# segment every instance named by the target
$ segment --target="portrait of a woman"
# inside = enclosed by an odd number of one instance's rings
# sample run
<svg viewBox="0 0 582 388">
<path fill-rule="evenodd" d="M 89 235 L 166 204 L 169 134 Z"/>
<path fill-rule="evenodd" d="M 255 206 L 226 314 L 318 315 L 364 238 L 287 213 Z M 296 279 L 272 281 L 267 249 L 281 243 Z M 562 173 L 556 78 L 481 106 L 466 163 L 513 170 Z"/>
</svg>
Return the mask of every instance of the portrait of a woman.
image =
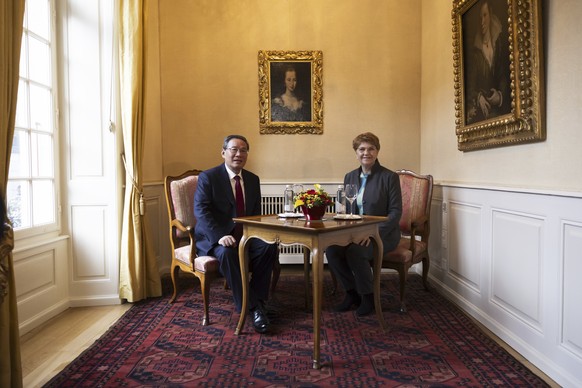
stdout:
<svg viewBox="0 0 582 388">
<path fill-rule="evenodd" d="M 305 72 L 301 72 L 302 66 L 308 68 L 309 64 L 290 64 L 288 63 L 271 70 L 272 88 L 271 113 L 271 122 L 307 122 L 311 121 L 310 93 L 306 93 L 305 89 L 309 90 L 309 78 L 301 77 L 302 73 L 309 74 L 309 71 Z"/>
</svg>

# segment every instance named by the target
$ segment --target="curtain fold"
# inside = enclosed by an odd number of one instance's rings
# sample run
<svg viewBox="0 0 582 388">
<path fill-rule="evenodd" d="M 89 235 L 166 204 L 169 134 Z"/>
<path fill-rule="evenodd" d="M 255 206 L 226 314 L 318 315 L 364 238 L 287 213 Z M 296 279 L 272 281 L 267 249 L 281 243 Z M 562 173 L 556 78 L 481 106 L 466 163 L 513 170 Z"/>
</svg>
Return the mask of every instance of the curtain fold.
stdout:
<svg viewBox="0 0 582 388">
<path fill-rule="evenodd" d="M 0 159 L 0 200 L 6 201 L 6 194 L 10 160 L 16 113 L 22 31 L 25 4 L 24 0 L 1 1 L 0 11 L 0 155 L 4 155 Z M 4 229 L 4 218 L 0 223 L 0 274 L 3 278 L 4 289 L 0 290 L 3 296 L 0 300 L 0 387 L 22 387 L 22 369 L 21 362 L 17 304 L 15 288 L 12 250 L 14 243 L 12 229 L 8 226 Z"/>
<path fill-rule="evenodd" d="M 148 236 L 148 229 L 144 215 L 145 207 L 143 203 L 142 166 L 144 143 L 144 102 L 146 94 L 145 75 L 146 19 L 147 1 L 131 0 L 121 0 L 119 12 L 120 88 L 121 118 L 126 174 L 126 183 L 122 229 L 120 264 L 120 298 L 133 302 L 150 297 L 161 296 L 161 281 L 155 255 Z"/>
</svg>

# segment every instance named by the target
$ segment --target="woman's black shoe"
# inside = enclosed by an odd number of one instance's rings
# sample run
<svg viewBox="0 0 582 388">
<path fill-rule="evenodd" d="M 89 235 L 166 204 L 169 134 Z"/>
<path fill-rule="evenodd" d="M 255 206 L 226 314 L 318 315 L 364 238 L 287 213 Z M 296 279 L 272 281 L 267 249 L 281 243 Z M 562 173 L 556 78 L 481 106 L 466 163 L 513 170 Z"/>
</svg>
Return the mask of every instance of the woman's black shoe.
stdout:
<svg viewBox="0 0 582 388">
<path fill-rule="evenodd" d="M 346 293 L 344 300 L 338 305 L 333 308 L 334 313 L 335 312 L 342 312 L 349 311 L 353 305 L 358 306 L 360 303 L 361 299 L 358 293 L 354 290 L 347 290 Z"/>
<path fill-rule="evenodd" d="M 361 302 L 359 306 L 356 311 L 356 315 L 359 316 L 363 316 L 368 315 L 371 313 L 375 311 L 374 302 L 374 295 L 375 294 L 371 293 L 370 294 L 366 294 L 361 298 Z"/>
</svg>

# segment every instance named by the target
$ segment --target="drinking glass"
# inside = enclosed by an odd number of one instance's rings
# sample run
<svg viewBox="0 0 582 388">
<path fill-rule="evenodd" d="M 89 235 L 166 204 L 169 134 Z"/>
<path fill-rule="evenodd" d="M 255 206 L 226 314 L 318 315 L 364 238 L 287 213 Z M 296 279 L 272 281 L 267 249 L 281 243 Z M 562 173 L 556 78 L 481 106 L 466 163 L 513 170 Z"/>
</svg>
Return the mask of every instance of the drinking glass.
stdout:
<svg viewBox="0 0 582 388">
<path fill-rule="evenodd" d="M 356 200 L 358 193 L 358 185 L 356 184 L 346 184 L 345 189 L 346 199 L 350 202 L 350 206 L 351 212 L 349 218 L 354 218 L 354 201 Z"/>
<path fill-rule="evenodd" d="M 294 196 L 304 191 L 304 188 L 302 184 L 295 183 L 292 187 L 293 188 Z M 294 208 L 294 212 L 299 213 L 300 210 L 298 208 Z"/>
</svg>

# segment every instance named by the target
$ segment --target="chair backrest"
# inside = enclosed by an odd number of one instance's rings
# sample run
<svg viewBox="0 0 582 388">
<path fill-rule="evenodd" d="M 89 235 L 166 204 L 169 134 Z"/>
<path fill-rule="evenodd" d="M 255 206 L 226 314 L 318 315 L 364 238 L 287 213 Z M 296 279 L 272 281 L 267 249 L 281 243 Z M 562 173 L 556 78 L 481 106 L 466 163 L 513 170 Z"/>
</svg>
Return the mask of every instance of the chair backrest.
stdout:
<svg viewBox="0 0 582 388">
<path fill-rule="evenodd" d="M 201 170 L 189 170 L 178 176 L 167 176 L 164 182 L 168 212 L 170 223 L 170 236 L 175 249 L 190 243 L 190 236 L 188 233 L 178 229 L 172 225 L 173 220 L 178 220 L 180 223 L 193 229 L 196 223 L 194 212 L 194 197 L 197 186 L 198 176 Z"/>
<path fill-rule="evenodd" d="M 427 241 L 430 230 L 430 206 L 432 198 L 433 180 L 432 175 L 421 175 L 409 170 L 397 170 L 400 180 L 402 196 L 402 214 L 399 226 L 403 235 L 411 235 L 413 223 L 416 223 L 415 234 L 420 236 L 423 241 Z"/>
</svg>

